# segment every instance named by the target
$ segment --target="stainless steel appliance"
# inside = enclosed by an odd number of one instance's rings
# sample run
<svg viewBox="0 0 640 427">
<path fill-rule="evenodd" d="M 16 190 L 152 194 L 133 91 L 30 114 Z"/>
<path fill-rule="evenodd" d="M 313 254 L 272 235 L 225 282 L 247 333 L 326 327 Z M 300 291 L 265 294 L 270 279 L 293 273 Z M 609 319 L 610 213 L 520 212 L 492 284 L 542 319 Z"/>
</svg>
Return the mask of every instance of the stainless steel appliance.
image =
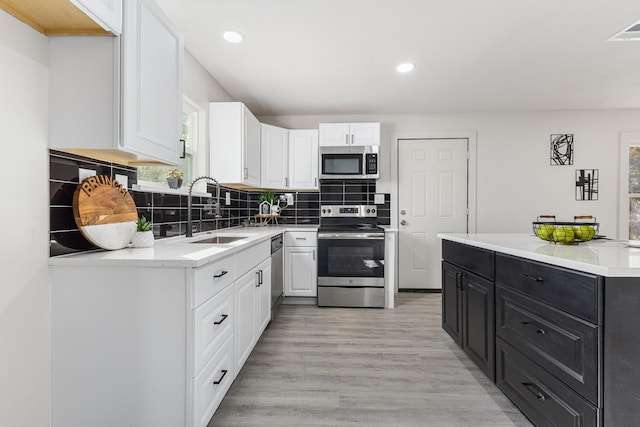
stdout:
<svg viewBox="0 0 640 427">
<path fill-rule="evenodd" d="M 385 237 L 384 230 L 377 226 L 377 206 L 351 205 L 349 206 L 321 206 L 321 222 L 318 232 L 318 279 L 317 302 L 318 306 L 348 307 L 384 307 L 385 302 L 384 281 L 384 259 Z"/>
<path fill-rule="evenodd" d="M 379 146 L 351 146 L 349 147 L 320 147 L 319 154 L 320 179 L 375 179 L 379 178 L 378 156 Z"/>
<path fill-rule="evenodd" d="M 272 315 L 272 319 L 274 318 L 277 311 L 284 298 L 283 291 L 284 284 L 283 275 L 283 235 L 280 234 L 271 238 L 271 275 Z"/>
</svg>

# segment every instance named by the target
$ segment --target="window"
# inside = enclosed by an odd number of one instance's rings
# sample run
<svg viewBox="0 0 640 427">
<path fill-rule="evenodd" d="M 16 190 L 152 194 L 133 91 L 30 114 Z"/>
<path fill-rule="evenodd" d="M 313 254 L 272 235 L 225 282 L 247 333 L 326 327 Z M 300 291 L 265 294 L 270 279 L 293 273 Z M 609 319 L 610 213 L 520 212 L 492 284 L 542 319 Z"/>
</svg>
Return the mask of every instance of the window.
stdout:
<svg viewBox="0 0 640 427">
<path fill-rule="evenodd" d="M 636 132 L 624 132 L 621 134 L 620 171 L 620 199 L 619 238 L 622 239 L 640 240 L 640 133 Z"/>
<path fill-rule="evenodd" d="M 182 138 L 184 141 L 184 152 L 185 156 L 181 164 L 176 168 L 184 173 L 183 185 L 187 185 L 196 177 L 204 172 L 202 169 L 204 162 L 198 162 L 198 148 L 203 142 L 202 122 L 201 118 L 205 111 L 188 98 L 184 97 L 183 103 L 182 126 Z M 166 174 L 169 170 L 174 168 L 174 166 L 138 166 L 138 183 L 144 185 L 158 185 L 167 186 L 166 178 Z"/>
</svg>

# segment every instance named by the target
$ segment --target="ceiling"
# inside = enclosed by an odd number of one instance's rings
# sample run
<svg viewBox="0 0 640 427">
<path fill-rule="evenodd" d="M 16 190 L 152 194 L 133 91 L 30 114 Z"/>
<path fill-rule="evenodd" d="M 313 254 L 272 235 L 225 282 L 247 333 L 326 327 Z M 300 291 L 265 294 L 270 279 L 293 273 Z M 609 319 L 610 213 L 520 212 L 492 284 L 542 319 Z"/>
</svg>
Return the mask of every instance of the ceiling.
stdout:
<svg viewBox="0 0 640 427">
<path fill-rule="evenodd" d="M 614 109 L 640 109 L 640 41 L 606 41 L 640 19 L 640 1 L 634 0 L 155 0 L 185 36 L 185 46 L 234 99 L 244 102 L 257 115 L 394 114 L 502 111 Z M 228 29 L 239 31 L 245 37 L 241 44 L 229 44 L 220 35 Z M 417 64 L 413 72 L 399 75 L 395 65 L 407 61 Z"/>
</svg>

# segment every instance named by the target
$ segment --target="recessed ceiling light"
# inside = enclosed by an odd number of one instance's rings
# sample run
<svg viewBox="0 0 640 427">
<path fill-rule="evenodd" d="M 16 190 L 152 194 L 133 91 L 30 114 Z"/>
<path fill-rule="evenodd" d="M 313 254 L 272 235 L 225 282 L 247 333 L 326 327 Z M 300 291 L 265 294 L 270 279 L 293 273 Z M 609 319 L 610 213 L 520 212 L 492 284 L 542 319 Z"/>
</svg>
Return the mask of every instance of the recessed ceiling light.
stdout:
<svg viewBox="0 0 640 427">
<path fill-rule="evenodd" d="M 411 71 L 415 68 L 415 64 L 411 63 L 402 63 L 397 66 L 396 69 L 398 72 L 405 73 Z"/>
<path fill-rule="evenodd" d="M 239 33 L 235 31 L 228 31 L 222 34 L 225 40 L 231 43 L 239 43 L 243 40 L 243 36 Z"/>
</svg>

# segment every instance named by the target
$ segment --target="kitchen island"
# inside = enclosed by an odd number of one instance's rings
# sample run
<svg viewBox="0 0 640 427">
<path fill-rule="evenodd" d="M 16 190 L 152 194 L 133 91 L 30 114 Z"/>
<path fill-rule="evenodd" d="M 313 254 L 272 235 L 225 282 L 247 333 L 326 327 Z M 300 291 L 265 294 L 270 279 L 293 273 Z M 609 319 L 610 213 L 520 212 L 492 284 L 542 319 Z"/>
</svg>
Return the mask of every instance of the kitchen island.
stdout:
<svg viewBox="0 0 640 427">
<path fill-rule="evenodd" d="M 625 241 L 595 240 L 577 245 L 553 245 L 529 234 L 438 234 L 442 241 L 443 269 L 443 327 L 481 369 L 536 425 L 633 426 L 640 415 L 640 368 L 640 334 L 637 330 L 640 318 L 640 249 L 628 246 Z"/>
</svg>

